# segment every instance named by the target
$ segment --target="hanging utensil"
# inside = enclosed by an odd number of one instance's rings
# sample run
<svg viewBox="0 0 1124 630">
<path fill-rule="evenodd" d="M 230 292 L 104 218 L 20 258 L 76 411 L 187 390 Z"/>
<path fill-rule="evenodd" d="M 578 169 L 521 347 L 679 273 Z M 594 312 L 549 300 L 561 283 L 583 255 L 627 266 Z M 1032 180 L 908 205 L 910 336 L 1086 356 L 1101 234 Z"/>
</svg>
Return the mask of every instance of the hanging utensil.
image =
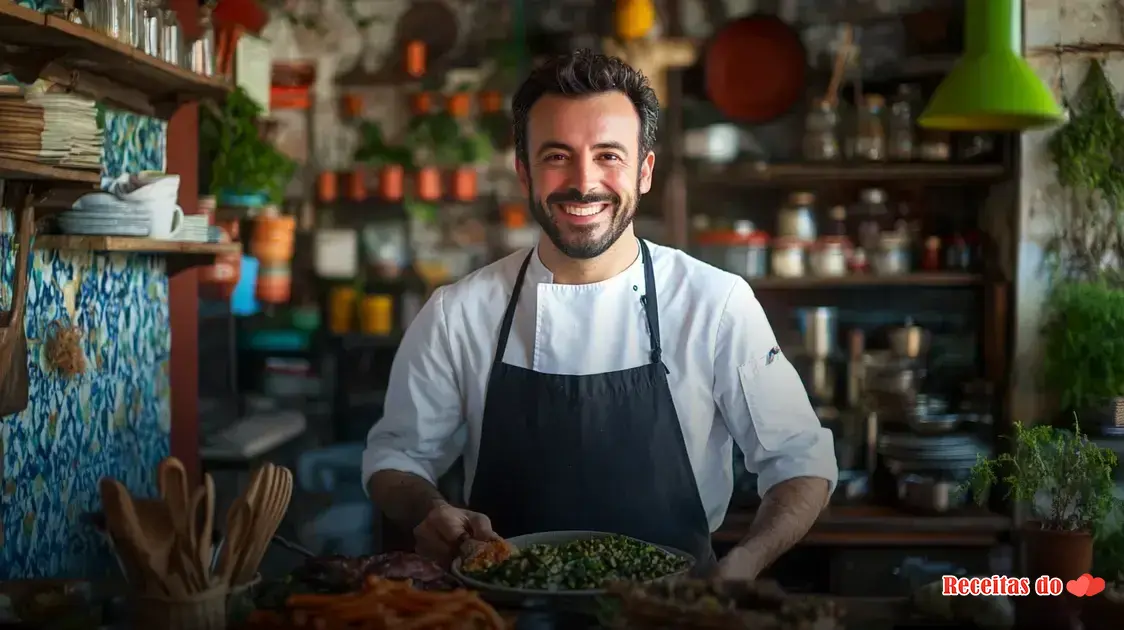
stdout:
<svg viewBox="0 0 1124 630">
<path fill-rule="evenodd" d="M 0 417 L 13 414 L 27 409 L 29 392 L 28 355 L 24 317 L 29 271 L 29 258 L 34 222 L 33 195 L 25 188 L 16 186 L 16 195 L 27 191 L 19 211 L 18 225 L 14 240 L 18 250 L 9 312 L 0 312 Z"/>
</svg>

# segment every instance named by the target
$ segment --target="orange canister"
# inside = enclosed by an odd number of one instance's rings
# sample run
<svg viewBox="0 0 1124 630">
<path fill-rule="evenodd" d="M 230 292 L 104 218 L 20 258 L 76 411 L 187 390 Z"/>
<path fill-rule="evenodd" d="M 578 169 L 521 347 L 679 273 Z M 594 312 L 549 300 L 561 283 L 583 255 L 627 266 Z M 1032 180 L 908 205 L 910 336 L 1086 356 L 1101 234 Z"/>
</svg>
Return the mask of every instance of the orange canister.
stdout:
<svg viewBox="0 0 1124 630">
<path fill-rule="evenodd" d="M 287 263 L 292 260 L 295 234 L 295 218 L 290 216 L 261 216 L 254 219 L 250 248 L 253 255 L 260 260 L 263 266 Z"/>
<path fill-rule="evenodd" d="M 375 294 L 362 297 L 359 309 L 359 318 L 360 332 L 366 335 L 389 335 L 393 330 L 393 297 L 388 295 Z"/>
<path fill-rule="evenodd" d="M 271 264 L 267 265 L 263 263 L 259 269 L 255 293 L 256 297 L 262 302 L 270 304 L 282 304 L 288 302 L 291 296 L 291 271 L 288 264 Z"/>
<path fill-rule="evenodd" d="M 348 286 L 338 286 L 332 288 L 329 294 L 328 307 L 328 322 L 330 332 L 334 334 L 344 334 L 352 332 L 354 327 L 358 294 L 355 288 Z"/>
</svg>

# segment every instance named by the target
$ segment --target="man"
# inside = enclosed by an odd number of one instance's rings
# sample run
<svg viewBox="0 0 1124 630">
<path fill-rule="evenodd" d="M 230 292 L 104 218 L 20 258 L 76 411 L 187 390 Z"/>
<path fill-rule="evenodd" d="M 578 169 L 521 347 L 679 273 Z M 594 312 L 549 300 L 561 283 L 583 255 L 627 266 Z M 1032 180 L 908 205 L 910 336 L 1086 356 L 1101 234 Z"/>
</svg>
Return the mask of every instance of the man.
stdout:
<svg viewBox="0 0 1124 630">
<path fill-rule="evenodd" d="M 512 100 L 517 169 L 543 233 L 535 249 L 514 254 L 436 292 L 407 331 L 391 371 L 385 415 L 370 431 L 362 469 L 368 492 L 387 517 L 413 531 L 419 552 L 448 562 L 466 538 L 487 539 L 553 530 L 593 530 L 619 533 L 692 552 L 702 566 L 726 579 L 752 579 L 806 534 L 825 505 L 838 476 L 831 433 L 820 425 L 796 372 L 779 349 L 764 312 L 745 281 L 674 250 L 637 240 L 632 225 L 640 196 L 651 189 L 659 105 L 644 76 L 617 59 L 580 50 L 533 71 Z M 758 474 L 763 503 L 745 540 L 716 567 L 709 535 L 722 523 L 732 492 L 732 442 L 741 446 L 749 470 Z M 448 504 L 434 484 L 463 453 L 467 509 Z"/>
</svg>

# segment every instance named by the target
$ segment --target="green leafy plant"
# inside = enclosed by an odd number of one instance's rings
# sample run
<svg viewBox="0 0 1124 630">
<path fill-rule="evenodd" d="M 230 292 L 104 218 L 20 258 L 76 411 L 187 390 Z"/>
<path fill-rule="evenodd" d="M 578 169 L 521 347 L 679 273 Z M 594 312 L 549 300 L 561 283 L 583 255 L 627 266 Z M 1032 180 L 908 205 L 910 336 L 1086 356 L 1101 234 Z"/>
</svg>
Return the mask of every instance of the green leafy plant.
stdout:
<svg viewBox="0 0 1124 630">
<path fill-rule="evenodd" d="M 223 191 L 238 194 L 266 193 L 274 204 L 283 201 L 285 189 L 295 169 L 295 163 L 263 138 L 261 122 L 263 110 L 240 86 L 227 97 L 221 108 L 213 107 L 203 109 L 200 120 L 200 134 L 201 154 L 211 165 L 210 193 L 217 194 Z"/>
<path fill-rule="evenodd" d="M 356 161 L 376 167 L 381 167 L 393 165 L 400 165 L 408 169 L 413 167 L 413 157 L 408 147 L 390 144 L 385 141 L 381 128 L 377 123 L 370 121 L 365 121 L 359 126 L 361 140 L 354 157 Z"/>
<path fill-rule="evenodd" d="M 1117 460 L 1114 453 L 1089 441 L 1076 424 L 1073 433 L 1044 424 L 1026 428 L 1015 422 L 1012 451 L 991 459 L 981 457 L 972 470 L 964 489 L 970 491 L 977 503 L 983 504 L 992 488 L 1001 482 L 1007 486 L 1009 497 L 1027 505 L 1043 529 L 1099 532 L 1108 518 L 1118 512 L 1122 504 L 1113 495 L 1115 485 L 1111 476 Z"/>
<path fill-rule="evenodd" d="M 1094 540 L 1094 557 L 1093 570 L 1095 575 L 1100 576 L 1109 581 L 1124 582 L 1124 527 L 1117 523 L 1115 528 L 1108 529 Z"/>
<path fill-rule="evenodd" d="M 1066 103 L 1071 115 L 1069 121 L 1051 136 L 1048 143 L 1049 154 L 1057 169 L 1057 180 L 1065 194 L 1065 205 L 1059 209 L 1058 232 L 1047 249 L 1056 274 L 1071 280 L 1091 280 L 1106 277 L 1119 285 L 1123 279 L 1117 269 L 1109 268 L 1109 261 L 1124 261 L 1124 222 L 1121 211 L 1124 204 L 1124 117 L 1118 109 L 1116 95 L 1100 61 L 1093 60 L 1072 104 Z"/>
<path fill-rule="evenodd" d="M 1111 286 L 1105 281 L 1090 282 L 1062 282 L 1054 286 L 1046 304 L 1046 322 L 1043 329 L 1044 352 L 1043 374 L 1046 385 L 1058 394 L 1063 410 L 1083 410 L 1124 394 L 1124 290 Z"/>
<path fill-rule="evenodd" d="M 468 132 L 458 138 L 460 157 L 459 162 L 463 165 L 480 165 L 488 162 L 494 154 L 494 148 L 490 137 L 483 132 Z"/>
<path fill-rule="evenodd" d="M 446 112 L 415 116 L 410 122 L 407 133 L 407 144 L 411 147 L 417 166 L 453 166 L 459 163 L 462 150 L 460 143 L 460 127 L 456 120 Z"/>
</svg>

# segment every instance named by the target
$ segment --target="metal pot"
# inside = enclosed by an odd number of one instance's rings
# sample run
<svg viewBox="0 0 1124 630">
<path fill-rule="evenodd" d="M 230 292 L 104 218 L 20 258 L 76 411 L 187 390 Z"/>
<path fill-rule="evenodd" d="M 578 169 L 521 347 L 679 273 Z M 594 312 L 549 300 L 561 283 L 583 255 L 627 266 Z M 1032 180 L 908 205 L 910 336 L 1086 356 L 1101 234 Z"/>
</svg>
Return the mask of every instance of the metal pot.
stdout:
<svg viewBox="0 0 1124 630">
<path fill-rule="evenodd" d="M 835 353 L 837 345 L 838 319 L 838 312 L 836 308 L 826 307 L 796 309 L 796 313 L 798 328 L 802 336 L 805 354 L 813 358 L 824 359 Z"/>
<path fill-rule="evenodd" d="M 894 355 L 904 358 L 914 359 L 920 357 L 928 352 L 931 337 L 929 332 L 908 320 L 904 326 L 891 329 L 888 334 L 890 348 Z"/>
<path fill-rule="evenodd" d="M 966 500 L 966 493 L 962 492 L 959 482 L 922 475 L 911 474 L 902 476 L 898 481 L 898 498 L 904 507 L 928 513 L 943 513 L 962 506 Z"/>
</svg>

